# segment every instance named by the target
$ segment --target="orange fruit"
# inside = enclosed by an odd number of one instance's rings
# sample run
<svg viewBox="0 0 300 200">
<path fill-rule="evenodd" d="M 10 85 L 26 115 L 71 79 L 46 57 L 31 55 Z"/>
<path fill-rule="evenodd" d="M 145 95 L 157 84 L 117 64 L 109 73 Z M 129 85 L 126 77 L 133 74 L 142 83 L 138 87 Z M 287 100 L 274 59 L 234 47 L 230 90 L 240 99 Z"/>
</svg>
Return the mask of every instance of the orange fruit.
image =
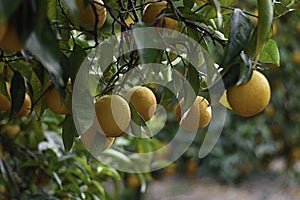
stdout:
<svg viewBox="0 0 300 200">
<path fill-rule="evenodd" d="M 5 23 L 0 24 L 0 42 L 6 33 L 8 26 L 8 22 L 3 22 Z"/>
<path fill-rule="evenodd" d="M 82 25 L 86 25 L 90 27 L 94 27 L 96 22 L 96 15 L 95 15 L 93 7 L 91 3 L 85 6 L 84 4 L 84 0 L 76 0 L 77 12 L 79 21 Z M 106 20 L 107 13 L 106 8 L 98 4 L 103 4 L 103 1 L 101 0 L 94 0 L 94 4 L 96 9 L 97 17 L 98 18 L 97 27 L 98 29 L 102 27 Z"/>
<path fill-rule="evenodd" d="M 31 100 L 30 96 L 26 93 L 25 92 L 25 96 L 24 101 L 22 106 L 15 116 L 16 118 L 20 118 L 24 116 L 28 116 L 31 112 L 32 103 Z"/>
<path fill-rule="evenodd" d="M 255 70 L 254 69 L 252 76 L 248 82 L 244 84 L 232 87 L 227 90 L 227 99 L 233 111 L 237 114 L 244 117 L 248 117 L 253 116 L 263 111 L 268 104 L 270 100 L 271 94 L 270 86 L 268 81 L 266 77 L 261 73 Z"/>
<path fill-rule="evenodd" d="M 95 146 L 99 145 L 103 146 L 100 151 L 101 152 L 111 147 L 115 139 L 114 137 L 106 137 L 106 136 L 101 134 L 101 131 L 97 120 L 95 120 L 91 127 L 81 135 L 81 140 L 85 147 L 89 150 L 91 150 Z"/>
<path fill-rule="evenodd" d="M 54 113 L 63 115 L 68 114 L 70 113 L 69 109 L 68 109 L 63 100 L 57 88 L 52 85 L 47 91 L 44 96 L 45 102 L 49 109 Z M 70 86 L 71 83 L 66 84 Z"/>
<path fill-rule="evenodd" d="M 19 36 L 15 28 L 12 24 L 9 23 L 5 34 L 3 36 L 1 41 L 0 39 L 0 48 L 4 50 L 13 51 L 19 51 L 23 49 L 23 45 L 20 40 L 19 37 Z"/>
<path fill-rule="evenodd" d="M 11 103 L 9 99 L 7 99 L 7 97 L 2 94 L 0 94 L 0 111 L 7 111 L 11 109 Z M 7 81 L 6 83 L 6 87 L 9 97 L 10 95 L 10 85 Z"/>
<path fill-rule="evenodd" d="M 182 116 L 181 111 L 181 107 L 182 107 L 184 103 L 184 99 L 181 99 L 179 103 L 175 106 L 175 113 L 177 121 L 178 121 L 183 128 L 187 130 L 194 131 L 202 129 L 206 127 L 209 123 L 210 122 L 212 113 L 211 108 L 208 101 L 203 97 L 199 96 L 197 96 L 193 104 L 187 114 L 185 118 L 186 119 L 181 120 Z"/>
<path fill-rule="evenodd" d="M 156 110 L 156 105 L 157 103 L 156 98 L 153 92 L 149 88 L 142 86 L 136 86 L 129 90 L 126 96 L 129 101 L 134 107 L 138 113 L 142 116 L 145 121 L 148 121 L 153 117 Z"/>
<path fill-rule="evenodd" d="M 157 19 L 161 12 L 168 7 L 168 3 L 165 1 L 160 1 L 162 2 L 157 2 L 148 4 L 145 8 L 143 12 L 143 21 L 146 23 L 150 24 L 154 24 L 155 26 L 168 28 L 169 29 L 175 29 L 177 25 L 177 21 L 169 17 L 162 17 L 161 19 Z"/>
<path fill-rule="evenodd" d="M 95 109 L 97 118 L 100 125 L 101 131 L 104 134 L 109 137 L 118 137 L 124 135 L 126 131 L 130 124 L 131 118 L 131 113 L 130 108 L 126 100 L 120 96 L 118 95 L 105 95 L 98 99 L 95 104 Z"/>
</svg>

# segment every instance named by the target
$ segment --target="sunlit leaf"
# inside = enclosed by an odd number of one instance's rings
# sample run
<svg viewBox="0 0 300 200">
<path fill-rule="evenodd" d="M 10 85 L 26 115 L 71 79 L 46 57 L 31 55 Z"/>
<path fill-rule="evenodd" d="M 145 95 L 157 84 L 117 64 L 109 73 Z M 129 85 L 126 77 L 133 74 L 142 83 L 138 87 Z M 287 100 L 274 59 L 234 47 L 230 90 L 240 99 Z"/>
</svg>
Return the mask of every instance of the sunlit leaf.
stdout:
<svg viewBox="0 0 300 200">
<path fill-rule="evenodd" d="M 255 56 L 256 54 L 256 61 L 258 60 L 261 52 L 268 38 L 269 33 L 271 29 L 273 18 L 273 1 L 271 0 L 257 0 L 258 8 L 258 17 L 257 32 L 256 51 Z"/>
<path fill-rule="evenodd" d="M 8 93 L 8 92 L 5 81 L 2 77 L 1 75 L 0 78 L 0 94 L 4 95 L 7 99 L 10 99 L 10 97 Z"/>
<path fill-rule="evenodd" d="M 280 64 L 280 55 L 279 50 L 277 44 L 274 40 L 270 39 L 269 39 L 260 55 L 259 61 L 264 63 L 273 64 L 277 66 L 281 65 Z"/>
</svg>

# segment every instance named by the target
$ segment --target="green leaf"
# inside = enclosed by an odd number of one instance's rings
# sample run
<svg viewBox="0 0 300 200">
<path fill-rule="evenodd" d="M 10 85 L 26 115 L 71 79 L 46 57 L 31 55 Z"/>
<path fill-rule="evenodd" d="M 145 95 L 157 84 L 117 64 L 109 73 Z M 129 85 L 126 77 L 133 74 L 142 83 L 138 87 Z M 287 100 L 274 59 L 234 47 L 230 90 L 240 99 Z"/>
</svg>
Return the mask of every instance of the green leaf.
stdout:
<svg viewBox="0 0 300 200">
<path fill-rule="evenodd" d="M 264 63 L 273 64 L 277 66 L 280 66 L 280 57 L 279 50 L 277 44 L 274 40 L 270 39 L 269 39 L 260 55 L 259 61 Z"/>
<path fill-rule="evenodd" d="M 252 61 L 247 57 L 247 55 L 242 52 L 240 56 L 242 61 L 240 62 L 240 66 L 239 73 L 240 71 L 239 79 L 236 84 L 237 85 L 239 85 L 245 83 L 249 81 L 252 75 L 253 69 Z"/>
<path fill-rule="evenodd" d="M 183 0 L 183 4 L 185 8 L 192 9 L 194 5 L 195 1 L 196 0 Z"/>
<path fill-rule="evenodd" d="M 0 94 L 4 95 L 6 98 L 10 100 L 10 95 L 9 97 L 8 90 L 7 89 L 5 80 L 1 77 L 3 76 L 0 76 Z"/>
<path fill-rule="evenodd" d="M 221 8 L 219 0 L 210 0 L 212 4 L 214 7 L 216 13 L 218 24 L 218 28 L 221 28 L 223 19 L 222 20 Z"/>
<path fill-rule="evenodd" d="M 10 118 L 14 117 L 18 111 L 19 111 L 23 104 L 25 96 L 26 91 L 25 82 L 23 76 L 17 71 L 15 71 L 13 76 L 10 90 L 12 102 L 12 110 L 11 108 Z"/>
<path fill-rule="evenodd" d="M 132 120 L 130 124 L 132 133 L 134 135 L 141 138 L 143 135 L 144 132 L 147 137 L 152 137 L 151 131 L 149 129 L 143 118 L 141 116 L 136 110 L 133 105 L 129 102 L 129 106 L 130 106 Z"/>
<path fill-rule="evenodd" d="M 58 88 L 62 94 L 63 92 L 64 83 L 63 78 L 63 73 L 64 75 L 63 69 L 60 65 L 61 56 L 56 36 L 51 28 L 51 26 L 45 14 L 47 11 L 47 5 L 40 1 L 38 1 L 38 5 L 37 11 L 38 9 L 37 17 L 39 17 L 35 27 L 35 31 L 31 33 L 26 43 L 26 48 L 32 52 L 39 60 L 48 71 L 51 79 L 57 88 Z"/>
<path fill-rule="evenodd" d="M 174 96 L 173 92 L 168 88 L 172 88 L 173 84 L 174 84 L 173 81 L 171 81 L 167 83 L 164 87 L 163 92 L 162 90 L 162 95 L 160 101 L 160 103 L 159 104 L 164 107 L 165 107 L 170 104 Z"/>
<path fill-rule="evenodd" d="M 188 68 L 186 78 L 191 87 L 192 87 L 194 94 L 190 94 L 191 91 L 187 89 L 184 90 L 184 102 L 183 109 L 184 113 L 188 108 L 190 108 L 194 102 L 199 91 L 200 87 L 199 73 L 196 68 L 191 65 L 189 65 Z"/>
<path fill-rule="evenodd" d="M 138 53 L 140 57 L 142 64 L 153 63 L 160 63 L 162 59 L 163 52 L 162 48 L 158 49 L 159 48 L 149 48 L 150 47 L 160 47 L 165 42 L 161 40 L 163 39 L 153 30 L 151 29 L 137 29 L 137 31 L 133 31 L 133 38 L 138 50 Z M 140 28 L 146 27 L 144 23 L 139 23 L 135 25 L 135 27 Z M 151 36 L 151 40 L 149 40 L 149 35 Z M 147 48 L 144 47 L 149 47 Z"/>
<path fill-rule="evenodd" d="M 133 135 L 138 136 L 136 137 L 141 137 L 141 132 L 142 118 L 135 109 L 133 105 L 129 102 L 129 104 L 131 112 L 131 117 L 132 121 L 130 123 L 131 130 Z"/>
<path fill-rule="evenodd" d="M 241 52 L 246 46 L 247 45 L 253 29 L 251 21 L 241 10 L 237 9 L 235 9 L 231 19 L 231 26 L 230 30 L 229 43 L 226 49 L 223 61 L 222 62 L 221 66 L 225 68 L 225 70 L 228 66 L 235 58 L 239 56 Z"/>
<path fill-rule="evenodd" d="M 70 151 L 71 147 L 72 148 L 74 141 L 74 139 L 77 134 L 76 128 L 74 123 L 73 116 L 71 115 L 66 115 L 65 119 L 63 123 L 62 132 L 62 136 L 63 142 L 65 149 L 66 152 Z"/>
<path fill-rule="evenodd" d="M 20 0 L 1 0 L 0 3 L 0 24 L 7 21 L 13 13 L 17 10 L 19 6 L 22 1 Z"/>
<path fill-rule="evenodd" d="M 189 9 L 188 9 L 185 7 L 179 7 L 177 8 L 184 17 L 185 19 L 196 22 L 205 22 L 205 21 L 201 15 L 195 13 Z M 167 11 L 171 13 L 174 11 L 170 8 L 165 11 Z"/>
<path fill-rule="evenodd" d="M 257 34 L 256 49 L 256 54 L 255 52 L 256 57 L 256 61 L 258 61 L 259 57 L 261 52 L 264 47 L 266 41 L 267 41 L 269 33 L 271 29 L 273 18 L 273 5 L 272 0 L 257 0 L 258 14 Z"/>
<path fill-rule="evenodd" d="M 99 47 L 100 59 L 99 57 L 98 63 L 103 73 L 108 67 L 113 61 L 113 57 L 114 53 L 113 52 L 114 48 L 110 43 L 104 42 Z"/>
<path fill-rule="evenodd" d="M 75 43 L 73 50 L 69 58 L 71 67 L 71 79 L 74 80 L 75 80 L 77 72 L 85 58 L 86 58 L 87 54 L 81 46 Z"/>
</svg>

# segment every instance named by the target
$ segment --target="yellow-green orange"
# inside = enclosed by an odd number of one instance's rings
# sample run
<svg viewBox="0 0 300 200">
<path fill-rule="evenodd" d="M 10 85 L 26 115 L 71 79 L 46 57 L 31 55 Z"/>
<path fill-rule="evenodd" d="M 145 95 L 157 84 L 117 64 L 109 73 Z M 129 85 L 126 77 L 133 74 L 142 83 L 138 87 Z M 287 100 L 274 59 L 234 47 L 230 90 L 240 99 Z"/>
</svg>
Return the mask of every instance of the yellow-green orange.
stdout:
<svg viewBox="0 0 300 200">
<path fill-rule="evenodd" d="M 105 95 L 98 99 L 95 104 L 95 108 L 96 114 L 102 133 L 109 137 L 118 137 L 124 135 L 126 131 L 130 124 L 131 117 L 131 113 L 130 108 L 126 100 L 120 96 L 118 95 Z"/>
<path fill-rule="evenodd" d="M 98 149 L 98 146 L 102 148 L 100 150 L 99 148 L 99 153 L 111 147 L 115 139 L 114 137 L 108 137 L 102 134 L 97 120 L 96 118 L 95 120 L 91 127 L 81 135 L 81 140 L 85 147 L 89 150 L 94 149 Z M 93 153 L 95 153 L 94 151 Z"/>
<path fill-rule="evenodd" d="M 128 92 L 126 96 L 127 96 L 127 98 L 134 107 L 138 113 L 142 116 L 145 121 L 146 121 L 150 120 L 153 116 L 156 110 L 156 105 L 157 103 L 156 98 L 153 92 L 149 88 L 142 86 L 136 86 L 129 90 Z"/>
<path fill-rule="evenodd" d="M 4 50 L 13 51 L 19 51 L 23 49 L 23 45 L 20 40 L 19 37 L 19 36 L 15 28 L 12 24 L 9 23 L 7 28 L 6 32 L 0 41 L 0 48 Z"/>
<path fill-rule="evenodd" d="M 30 114 L 31 110 L 32 104 L 30 96 L 26 93 L 25 94 L 24 101 L 22 106 L 15 116 L 16 118 L 20 118 L 24 116 L 28 116 Z"/>
<path fill-rule="evenodd" d="M 261 73 L 255 70 L 254 69 L 252 76 L 248 82 L 244 84 L 238 86 L 234 86 L 227 90 L 227 98 L 230 105 L 233 111 L 237 114 L 244 117 L 248 117 L 253 116 L 263 111 L 268 104 L 270 100 L 271 94 L 270 86 L 268 81 L 266 77 Z"/>
<path fill-rule="evenodd" d="M 0 41 L 1 41 L 5 34 L 7 30 L 8 26 L 8 22 L 3 22 L 5 23 L 0 24 Z"/>
<path fill-rule="evenodd" d="M 161 12 L 168 7 L 168 3 L 165 1 L 160 1 L 162 2 L 157 2 L 148 4 L 145 8 L 143 14 L 143 20 L 145 23 L 152 24 L 159 27 L 164 27 L 170 29 L 175 29 L 177 24 L 177 21 L 169 17 L 163 17 L 159 19 L 157 19 Z"/>
<path fill-rule="evenodd" d="M 211 108 L 208 101 L 203 97 L 199 96 L 197 96 L 194 102 L 189 111 L 184 119 L 185 120 L 181 120 L 182 116 L 181 112 L 181 108 L 184 104 L 184 99 L 181 99 L 179 103 L 175 106 L 175 113 L 177 121 L 180 123 L 180 126 L 187 130 L 194 131 L 202 129 L 206 127 L 209 123 L 212 115 Z"/>
<path fill-rule="evenodd" d="M 232 110 L 232 109 L 227 99 L 227 95 L 226 91 L 225 91 L 219 100 L 219 101 L 222 105 L 228 109 Z"/>
<path fill-rule="evenodd" d="M 45 102 L 49 109 L 54 113 L 63 115 L 68 114 L 70 113 L 61 96 L 57 88 L 53 86 L 50 87 L 45 94 L 44 98 L 45 100 Z"/>
<path fill-rule="evenodd" d="M 11 109 L 11 103 L 9 99 L 7 97 L 2 94 L 0 94 L 0 111 L 7 111 Z M 7 81 L 6 83 L 6 88 L 9 95 L 10 97 L 10 85 Z"/>
</svg>

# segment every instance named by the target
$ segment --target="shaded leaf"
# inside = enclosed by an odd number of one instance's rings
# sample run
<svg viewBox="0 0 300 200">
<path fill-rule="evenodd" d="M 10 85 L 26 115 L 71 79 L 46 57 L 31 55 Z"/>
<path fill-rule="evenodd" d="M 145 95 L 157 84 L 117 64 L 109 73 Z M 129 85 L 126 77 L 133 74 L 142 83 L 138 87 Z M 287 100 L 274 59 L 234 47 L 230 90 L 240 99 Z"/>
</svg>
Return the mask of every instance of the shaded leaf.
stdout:
<svg viewBox="0 0 300 200">
<path fill-rule="evenodd" d="M 72 115 L 66 115 L 65 119 L 63 123 L 62 132 L 62 136 L 63 142 L 65 149 L 66 152 L 70 151 L 71 147 L 72 148 L 74 141 L 74 139 L 77 134 L 74 122 L 73 117 Z"/>
<path fill-rule="evenodd" d="M 81 46 L 75 43 L 73 50 L 69 58 L 71 67 L 71 73 L 70 75 L 72 80 L 75 80 L 77 72 L 85 58 L 86 58 L 87 54 Z"/>
<path fill-rule="evenodd" d="M 19 6 L 22 1 L 20 0 L 12 0 L 14 1 L 8 0 L 1 0 L 0 3 L 0 24 L 7 21 L 13 13 L 17 10 Z"/>
<path fill-rule="evenodd" d="M 237 9 L 235 9 L 231 19 L 231 25 L 230 30 L 229 43 L 226 49 L 223 61 L 222 62 L 221 66 L 225 68 L 226 69 L 227 67 L 235 58 L 239 56 L 242 50 L 244 50 L 245 46 L 247 45 L 252 32 L 252 25 L 251 21 L 241 10 Z"/>
<path fill-rule="evenodd" d="M 26 91 L 25 82 L 23 76 L 17 71 L 15 71 L 12 79 L 10 91 L 11 95 L 12 102 L 12 106 L 10 114 L 10 118 L 14 117 L 17 112 L 19 111 L 23 104 L 25 96 Z"/>
<path fill-rule="evenodd" d="M 239 63 L 241 63 L 239 71 L 240 72 L 239 79 L 236 84 L 237 85 L 239 85 L 245 83 L 249 81 L 252 75 L 253 69 L 252 61 L 247 57 L 247 55 L 242 52 L 240 56 L 242 61 Z"/>
<path fill-rule="evenodd" d="M 129 106 L 130 106 L 132 120 L 130 124 L 132 133 L 134 135 L 141 138 L 143 134 L 144 133 L 145 133 L 147 137 L 152 137 L 151 131 L 149 129 L 146 124 L 144 120 L 141 116 L 136 110 L 133 105 L 129 102 Z"/>
<path fill-rule="evenodd" d="M 162 90 L 162 95 L 160 101 L 160 103 L 159 104 L 164 107 L 165 107 L 170 104 L 174 96 L 173 92 L 168 88 L 172 88 L 173 84 L 174 84 L 173 81 L 171 81 L 167 83 L 164 87 L 163 92 Z"/>
<path fill-rule="evenodd" d="M 192 9 L 194 5 L 195 1 L 196 0 L 183 0 L 183 4 L 185 8 Z"/>
<path fill-rule="evenodd" d="M 196 68 L 191 65 L 189 65 L 188 68 L 186 78 L 191 87 L 192 87 L 193 91 L 191 91 L 187 88 L 184 89 L 184 102 L 183 109 L 184 113 L 188 108 L 190 108 L 194 102 L 199 91 L 200 87 L 199 73 Z M 189 93 L 192 92 L 193 92 L 193 94 Z M 186 87 L 188 86 L 183 86 Z"/>
</svg>

